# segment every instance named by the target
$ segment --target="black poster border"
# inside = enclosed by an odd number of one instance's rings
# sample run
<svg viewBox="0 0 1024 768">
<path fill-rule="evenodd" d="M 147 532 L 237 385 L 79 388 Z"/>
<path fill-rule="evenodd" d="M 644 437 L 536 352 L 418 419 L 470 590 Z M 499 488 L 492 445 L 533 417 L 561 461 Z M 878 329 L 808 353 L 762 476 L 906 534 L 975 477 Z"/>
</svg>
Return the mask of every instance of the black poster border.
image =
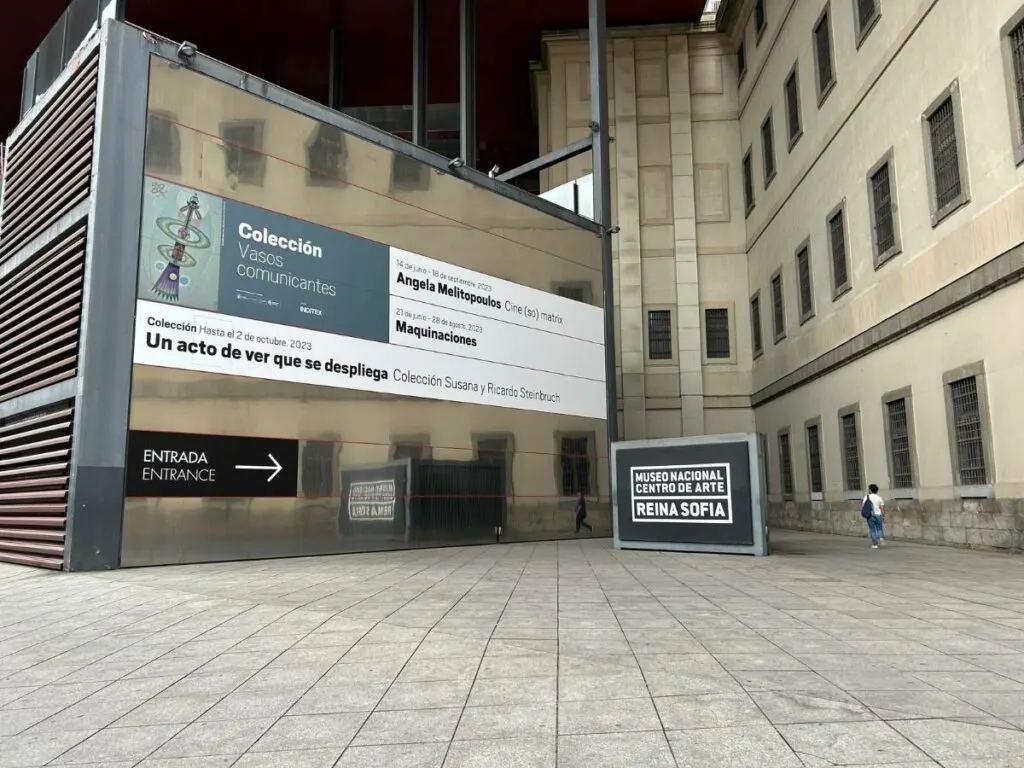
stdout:
<svg viewBox="0 0 1024 768">
<path fill-rule="evenodd" d="M 736 433 L 730 434 L 684 438 L 671 438 L 617 442 L 611 444 L 610 461 L 612 499 L 613 543 L 616 549 L 656 550 L 699 553 L 742 554 L 761 556 L 770 554 L 770 544 L 766 513 L 767 503 L 764 445 L 761 435 L 757 433 Z M 689 448 L 703 446 L 740 445 L 744 445 L 749 461 L 750 483 L 750 504 L 753 539 L 752 544 L 719 544 L 688 542 L 647 541 L 633 538 L 623 539 L 620 535 L 620 514 L 618 472 L 621 461 L 618 454 L 641 449 L 652 449 Z"/>
</svg>

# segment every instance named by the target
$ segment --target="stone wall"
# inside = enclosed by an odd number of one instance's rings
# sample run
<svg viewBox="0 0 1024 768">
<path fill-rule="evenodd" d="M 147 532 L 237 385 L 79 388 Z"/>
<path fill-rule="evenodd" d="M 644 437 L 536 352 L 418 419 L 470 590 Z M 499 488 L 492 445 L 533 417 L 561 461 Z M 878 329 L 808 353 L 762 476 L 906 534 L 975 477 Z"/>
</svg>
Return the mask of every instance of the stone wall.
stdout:
<svg viewBox="0 0 1024 768">
<path fill-rule="evenodd" d="M 886 503 L 885 538 L 921 543 L 1020 552 L 1024 551 L 1024 500 L 894 500 Z M 859 502 L 773 502 L 769 504 L 769 523 L 772 528 L 808 531 L 841 535 L 867 537 L 866 523 L 861 516 Z"/>
</svg>

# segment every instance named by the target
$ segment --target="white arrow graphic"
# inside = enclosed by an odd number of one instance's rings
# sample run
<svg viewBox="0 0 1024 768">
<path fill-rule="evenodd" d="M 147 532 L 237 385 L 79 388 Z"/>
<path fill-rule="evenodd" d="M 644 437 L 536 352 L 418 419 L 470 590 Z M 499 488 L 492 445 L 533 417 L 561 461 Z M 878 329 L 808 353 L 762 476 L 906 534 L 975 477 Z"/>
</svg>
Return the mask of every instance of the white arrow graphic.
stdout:
<svg viewBox="0 0 1024 768">
<path fill-rule="evenodd" d="M 268 457 L 271 463 L 271 466 L 243 465 L 236 465 L 234 469 L 241 470 L 267 471 L 270 472 L 267 482 L 271 482 L 279 473 L 283 468 L 273 455 L 268 453 Z"/>
</svg>

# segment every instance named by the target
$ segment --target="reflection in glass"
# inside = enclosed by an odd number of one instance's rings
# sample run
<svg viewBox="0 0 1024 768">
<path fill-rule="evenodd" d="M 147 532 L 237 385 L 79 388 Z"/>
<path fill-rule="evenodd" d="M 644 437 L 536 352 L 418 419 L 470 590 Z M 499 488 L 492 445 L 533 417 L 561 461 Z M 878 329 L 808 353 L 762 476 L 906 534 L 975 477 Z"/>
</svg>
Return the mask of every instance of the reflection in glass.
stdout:
<svg viewBox="0 0 1024 768">
<path fill-rule="evenodd" d="M 492 541 L 500 527 L 502 540 L 536 540 L 574 535 L 572 497 L 582 490 L 593 498 L 607 486 L 604 420 L 473 402 L 459 403 L 237 375 L 135 365 L 132 384 L 131 429 L 298 440 L 299 498 L 188 499 L 136 498 L 126 503 L 122 565 L 315 554 Z M 214 196 L 314 224 L 538 290 L 595 305 L 601 304 L 600 241 L 588 231 L 424 165 L 419 161 L 191 71 L 154 58 L 151 69 L 149 103 L 155 117 L 148 130 L 147 160 L 165 166 L 178 157 L 177 186 Z M 348 519 L 348 487 L 355 482 L 363 507 L 391 522 Z M 590 520 L 607 533 L 610 523 L 606 498 L 592 502 Z M 220 300 L 210 277 L 210 303 L 201 303 L 230 329 L 236 319 L 218 309 Z M 402 366 L 402 351 L 395 347 L 395 366 Z"/>
</svg>

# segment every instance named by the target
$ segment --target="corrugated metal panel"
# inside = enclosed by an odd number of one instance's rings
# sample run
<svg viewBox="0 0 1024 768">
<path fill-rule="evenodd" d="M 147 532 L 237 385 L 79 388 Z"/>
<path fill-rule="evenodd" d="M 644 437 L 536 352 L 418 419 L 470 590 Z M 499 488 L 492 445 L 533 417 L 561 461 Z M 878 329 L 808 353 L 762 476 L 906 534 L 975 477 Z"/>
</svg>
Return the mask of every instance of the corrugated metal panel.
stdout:
<svg viewBox="0 0 1024 768">
<path fill-rule="evenodd" d="M 63 566 L 72 434 L 74 412 L 73 403 L 69 401 L 49 408 L 0 422 L 0 561 L 58 569 Z"/>
<path fill-rule="evenodd" d="M 23 394 L 75 376 L 77 372 L 79 337 L 82 309 L 86 243 L 86 228 L 84 224 L 49 246 L 0 282 L 0 400 Z"/>
<path fill-rule="evenodd" d="M 89 195 L 90 187 L 99 59 L 95 52 L 25 131 L 6 147 L 3 212 L 0 221 L 0 263 L 36 237 Z"/>
</svg>

